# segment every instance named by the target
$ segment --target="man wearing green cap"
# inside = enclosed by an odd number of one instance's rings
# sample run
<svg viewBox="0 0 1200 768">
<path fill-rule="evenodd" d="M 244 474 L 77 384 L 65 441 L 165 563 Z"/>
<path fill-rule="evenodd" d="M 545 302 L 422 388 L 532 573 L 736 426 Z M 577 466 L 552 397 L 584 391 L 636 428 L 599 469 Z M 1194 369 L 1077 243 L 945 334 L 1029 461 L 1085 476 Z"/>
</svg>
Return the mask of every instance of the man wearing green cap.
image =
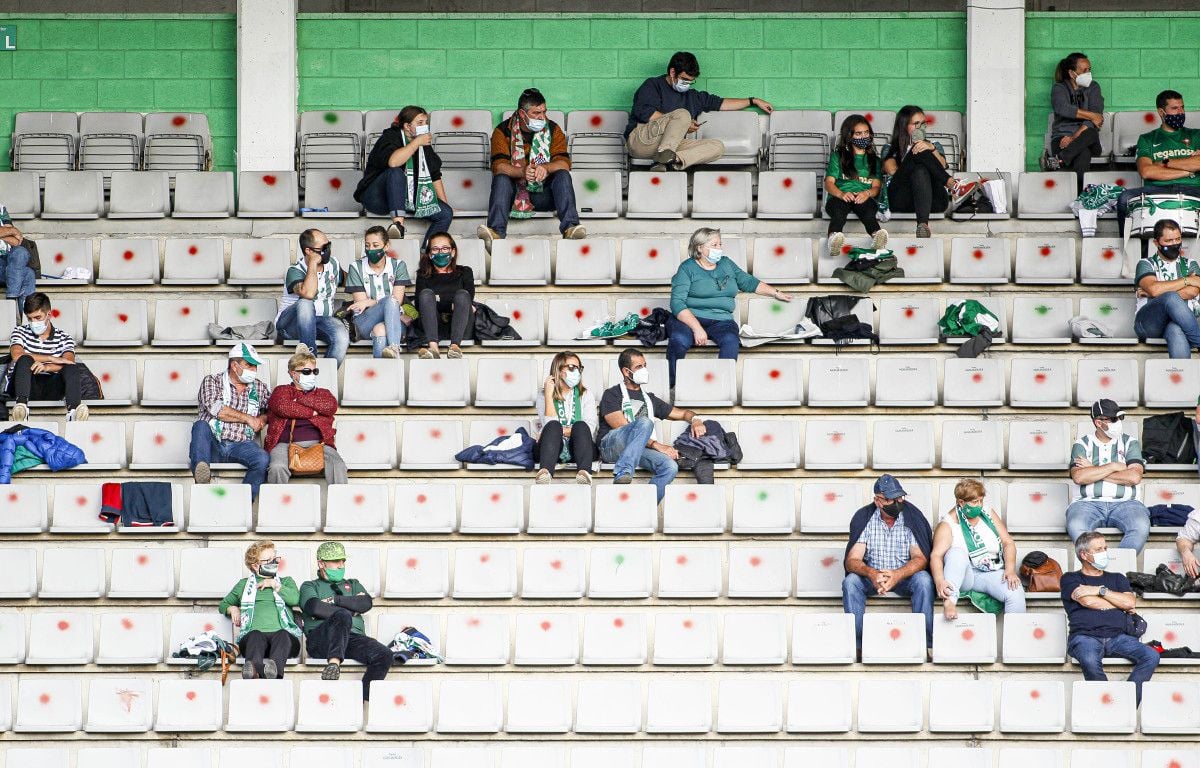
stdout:
<svg viewBox="0 0 1200 768">
<path fill-rule="evenodd" d="M 223 372 L 206 376 L 199 387 L 197 420 L 193 425 L 190 448 L 190 465 L 196 484 L 207 484 L 211 479 L 210 464 L 214 461 L 235 462 L 247 468 L 243 483 L 250 485 L 253 498 L 257 498 L 260 486 L 265 482 L 270 455 L 256 442 L 256 435 L 267 425 L 266 408 L 271 388 L 257 376 L 260 358 L 253 346 L 245 342 L 237 342 L 228 353 L 227 369 Z"/>
<path fill-rule="evenodd" d="M 309 658 L 325 658 L 327 663 L 322 673 L 322 680 L 336 680 L 340 678 L 341 663 L 348 658 L 367 666 L 363 678 L 363 699 L 369 699 L 371 682 L 385 677 L 393 661 L 393 654 L 385 645 L 365 635 L 362 615 L 372 608 L 373 600 L 358 580 L 345 578 L 346 550 L 340 542 L 327 541 L 321 544 L 317 551 L 318 578 L 304 583 L 300 589 L 300 605 L 305 614 L 304 627 Z"/>
</svg>

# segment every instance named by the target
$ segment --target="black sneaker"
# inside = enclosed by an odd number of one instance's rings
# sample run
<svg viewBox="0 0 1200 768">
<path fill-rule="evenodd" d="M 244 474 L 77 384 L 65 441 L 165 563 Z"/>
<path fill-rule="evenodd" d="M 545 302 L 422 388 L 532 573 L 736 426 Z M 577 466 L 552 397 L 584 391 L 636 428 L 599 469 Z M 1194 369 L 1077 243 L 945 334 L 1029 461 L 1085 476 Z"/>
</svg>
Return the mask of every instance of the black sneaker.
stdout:
<svg viewBox="0 0 1200 768">
<path fill-rule="evenodd" d="M 394 222 L 388 227 L 387 232 L 389 240 L 400 240 L 404 239 L 406 232 L 404 225 Z"/>
<path fill-rule="evenodd" d="M 340 680 L 340 665 L 335 663 L 328 663 L 321 672 L 321 680 L 332 681 Z"/>
</svg>

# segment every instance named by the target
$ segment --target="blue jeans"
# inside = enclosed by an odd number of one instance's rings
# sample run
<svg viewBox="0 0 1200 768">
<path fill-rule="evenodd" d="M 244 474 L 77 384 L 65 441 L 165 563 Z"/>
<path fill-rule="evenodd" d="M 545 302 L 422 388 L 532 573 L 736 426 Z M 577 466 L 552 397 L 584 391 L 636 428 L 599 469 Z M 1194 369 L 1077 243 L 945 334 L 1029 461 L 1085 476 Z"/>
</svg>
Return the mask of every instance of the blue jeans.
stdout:
<svg viewBox="0 0 1200 768">
<path fill-rule="evenodd" d="M 360 338 L 370 336 L 372 343 L 374 358 L 380 358 L 385 347 L 391 345 L 399 345 L 403 342 L 405 326 L 402 321 L 402 314 L 399 302 L 393 296 L 387 296 L 352 319 Z M 385 336 L 373 336 L 373 328 L 381 323 L 385 326 Z"/>
<path fill-rule="evenodd" d="M 1136 683 L 1136 701 L 1140 704 L 1143 683 L 1150 679 L 1160 660 L 1158 652 L 1131 636 L 1124 634 L 1111 638 L 1098 638 L 1081 634 L 1071 634 L 1068 639 L 1067 648 L 1068 655 L 1077 660 L 1081 665 L 1085 681 L 1104 681 L 1108 679 L 1103 669 L 1103 658 L 1108 657 L 1123 658 L 1132 661 L 1134 665 L 1128 681 Z"/>
<path fill-rule="evenodd" d="M 934 587 L 931 575 L 928 571 L 920 571 L 896 585 L 892 592 L 897 595 L 910 597 L 912 612 L 924 614 L 926 627 L 927 647 L 932 647 L 933 631 L 933 613 Z M 861 650 L 862 644 L 862 627 L 867 598 L 878 594 L 874 585 L 865 577 L 855 574 L 846 574 L 842 584 L 844 612 L 853 614 L 855 618 L 856 647 Z"/>
<path fill-rule="evenodd" d="M 1168 184 L 1136 188 L 1128 188 L 1119 195 L 1117 206 L 1117 219 L 1119 235 L 1123 237 L 1129 202 L 1136 197 L 1142 194 L 1183 194 L 1195 197 L 1200 197 L 1200 187 L 1194 185 Z"/>
<path fill-rule="evenodd" d="M 335 359 L 340 367 L 349 347 L 349 334 L 344 322 L 334 317 L 316 315 L 314 301 L 301 298 L 282 312 L 277 321 L 277 330 L 286 339 L 298 340 L 308 346 L 315 354 L 317 350 L 316 342 L 318 338 L 327 343 L 326 357 Z"/>
<path fill-rule="evenodd" d="M 208 423 L 198 420 L 193 424 L 189 454 L 190 469 L 194 472 L 195 468 L 199 463 L 230 462 L 241 464 L 248 469 L 242 481 L 251 487 L 252 498 L 257 499 L 261 485 L 265 482 L 269 463 L 269 454 L 254 441 L 218 441 Z"/>
<path fill-rule="evenodd" d="M 1149 299 L 1136 314 L 1134 326 L 1135 332 L 1140 339 L 1163 338 L 1167 344 L 1169 359 L 1190 359 L 1192 347 L 1200 347 L 1200 324 L 1187 302 L 1177 292 L 1171 291 Z"/>
<path fill-rule="evenodd" d="M 732 320 L 711 320 L 697 316 L 696 318 L 713 343 L 718 346 L 718 359 L 737 359 L 740 344 L 739 339 L 739 329 L 737 323 Z M 672 316 L 667 321 L 668 342 L 667 347 L 667 355 L 670 387 L 674 389 L 676 381 L 676 362 L 686 357 L 686 353 L 694 344 L 694 334 L 689 326 Z"/>
<path fill-rule="evenodd" d="M 404 166 L 385 169 L 363 192 L 361 203 L 369 213 L 377 215 L 389 215 L 393 217 L 406 217 L 407 191 L 407 178 Z M 453 218 L 453 208 L 438 200 L 439 210 L 429 220 L 422 244 L 423 251 L 434 234 L 448 232 Z"/>
<path fill-rule="evenodd" d="M 1110 502 L 1080 499 L 1070 504 L 1066 512 L 1066 526 L 1068 535 L 1072 541 L 1085 532 L 1108 527 L 1119 529 L 1124 534 L 1118 546 L 1122 548 L 1131 548 L 1140 553 L 1148 538 L 1150 527 L 1150 513 L 1141 501 L 1133 500 Z"/>
<path fill-rule="evenodd" d="M 657 488 L 657 500 L 661 503 L 667 487 L 679 472 L 677 463 L 659 451 L 645 447 L 655 432 L 653 422 L 643 414 L 630 423 L 606 433 L 599 448 L 603 462 L 614 464 L 614 477 L 634 474 L 635 468 L 640 467 L 654 473 L 651 481 Z"/>
<path fill-rule="evenodd" d="M 955 590 L 955 600 L 963 592 L 973 591 L 982 592 L 1004 603 L 1004 613 L 1026 613 L 1025 594 L 1023 588 L 1010 589 L 1004 579 L 1004 570 L 982 571 L 972 567 L 967 550 L 961 547 L 953 547 L 946 551 L 943 562 L 943 573 L 945 581 Z"/>
<path fill-rule="evenodd" d="M 569 171 L 560 170 L 549 174 L 540 192 L 530 192 L 530 200 L 536 211 L 555 211 L 559 221 L 560 232 L 565 232 L 568 228 L 579 224 L 574 192 Z M 490 194 L 487 226 L 503 238 L 506 234 L 508 220 L 516 193 L 517 179 L 502 175 L 494 175 Z"/>
<path fill-rule="evenodd" d="M 31 255 L 28 249 L 22 246 L 12 246 L 6 254 L 0 254 L 0 274 L 3 274 L 6 288 L 6 298 L 22 300 L 36 291 L 36 280 L 37 276 L 28 265 Z"/>
</svg>

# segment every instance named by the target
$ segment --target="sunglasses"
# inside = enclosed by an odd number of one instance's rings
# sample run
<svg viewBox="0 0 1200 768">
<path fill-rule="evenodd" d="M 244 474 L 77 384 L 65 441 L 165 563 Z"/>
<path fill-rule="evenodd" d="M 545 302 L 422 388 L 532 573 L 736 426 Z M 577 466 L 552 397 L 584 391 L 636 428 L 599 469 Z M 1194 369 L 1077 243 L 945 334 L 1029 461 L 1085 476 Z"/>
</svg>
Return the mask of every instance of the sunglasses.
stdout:
<svg viewBox="0 0 1200 768">
<path fill-rule="evenodd" d="M 315 375 L 319 374 L 319 368 L 304 368 L 302 369 L 297 369 L 293 372 L 303 375 Z"/>
</svg>

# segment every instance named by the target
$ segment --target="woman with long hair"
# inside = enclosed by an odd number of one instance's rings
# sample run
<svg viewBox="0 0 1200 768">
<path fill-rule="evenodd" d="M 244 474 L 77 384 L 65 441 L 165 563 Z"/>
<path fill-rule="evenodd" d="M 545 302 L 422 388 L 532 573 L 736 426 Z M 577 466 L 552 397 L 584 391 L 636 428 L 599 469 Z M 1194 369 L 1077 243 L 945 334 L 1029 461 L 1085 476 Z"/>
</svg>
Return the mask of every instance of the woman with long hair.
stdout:
<svg viewBox="0 0 1200 768">
<path fill-rule="evenodd" d="M 473 313 L 474 285 L 473 272 L 469 266 L 457 264 L 457 243 L 449 233 L 443 232 L 432 235 L 419 263 L 416 285 L 417 308 L 427 346 L 420 348 L 418 354 L 421 359 L 440 359 L 439 339 L 448 337 L 451 342 L 446 357 L 454 359 L 463 357 L 460 346 L 468 331 Z"/>
<path fill-rule="evenodd" d="M 539 467 L 535 480 L 539 484 L 550 483 L 558 462 L 574 461 L 577 468 L 576 483 L 591 484 L 590 472 L 595 456 L 595 436 L 598 426 L 597 404 L 593 394 L 587 389 L 582 380 L 584 367 L 578 355 L 570 351 L 562 351 L 555 355 L 550 365 L 550 374 L 544 384 L 543 397 L 537 402 L 541 431 L 538 441 Z"/>
<path fill-rule="evenodd" d="M 1104 99 L 1099 85 L 1093 78 L 1090 60 L 1082 52 L 1072 52 L 1057 63 L 1051 92 L 1052 118 L 1049 153 L 1062 168 L 1076 172 L 1079 189 L 1083 188 L 1083 177 L 1091 165 L 1092 159 L 1102 155 L 1099 131 L 1104 122 Z"/>
<path fill-rule="evenodd" d="M 883 152 L 883 172 L 888 177 L 887 190 L 890 209 L 897 212 L 914 213 L 917 221 L 916 234 L 918 238 L 932 237 L 929 223 L 931 212 L 945 212 L 948 207 L 954 207 L 976 188 L 976 183 L 959 182 L 948 173 L 946 159 L 941 145 L 926 139 L 926 115 L 919 106 L 906 105 L 898 111 L 890 140 Z"/>
<path fill-rule="evenodd" d="M 828 245 L 831 256 L 839 255 L 846 239 L 842 231 L 849 215 L 853 212 L 863 224 L 876 251 L 886 247 L 888 235 L 878 222 L 878 197 L 882 189 L 881 164 L 874 146 L 874 134 L 868 121 L 863 115 L 855 114 L 847 117 L 840 128 L 838 140 L 828 162 L 824 183 L 826 202 L 825 208 L 830 220 L 828 227 Z"/>
</svg>

